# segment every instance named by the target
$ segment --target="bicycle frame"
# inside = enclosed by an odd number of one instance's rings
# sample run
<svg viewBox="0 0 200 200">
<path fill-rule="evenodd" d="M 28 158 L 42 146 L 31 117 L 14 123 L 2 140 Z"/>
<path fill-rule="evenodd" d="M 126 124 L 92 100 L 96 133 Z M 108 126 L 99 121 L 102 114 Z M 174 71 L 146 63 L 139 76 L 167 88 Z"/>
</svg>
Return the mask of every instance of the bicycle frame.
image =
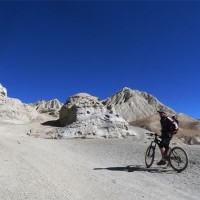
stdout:
<svg viewBox="0 0 200 200">
<path fill-rule="evenodd" d="M 157 144 L 158 145 L 159 145 L 161 141 L 161 140 L 158 139 L 159 135 L 156 133 L 154 134 L 150 134 L 150 136 L 155 136 L 154 140 L 152 141 L 151 142 L 150 146 L 151 146 L 155 149 Z"/>
<path fill-rule="evenodd" d="M 180 147 L 174 147 L 169 149 L 167 153 L 167 158 L 166 156 L 167 162 L 168 160 L 167 166 L 171 166 L 175 171 L 180 172 L 186 169 L 188 165 L 188 157 L 186 152 Z M 145 161 L 147 168 L 151 167 L 152 163 L 153 164 L 155 156 L 155 151 L 157 144 L 159 147 L 159 145 L 161 141 L 158 137 L 161 137 L 156 133 L 146 133 L 150 135 L 150 136 L 154 136 L 154 140 L 152 140 L 149 147 L 147 148 L 145 156 Z"/>
</svg>

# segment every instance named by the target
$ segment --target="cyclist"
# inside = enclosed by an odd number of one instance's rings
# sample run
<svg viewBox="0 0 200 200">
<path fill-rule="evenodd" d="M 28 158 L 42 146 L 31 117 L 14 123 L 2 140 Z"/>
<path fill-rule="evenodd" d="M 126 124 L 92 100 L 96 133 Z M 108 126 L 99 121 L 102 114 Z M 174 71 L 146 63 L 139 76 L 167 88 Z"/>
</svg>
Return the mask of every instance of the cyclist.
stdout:
<svg viewBox="0 0 200 200">
<path fill-rule="evenodd" d="M 162 157 L 162 159 L 156 164 L 159 165 L 163 165 L 167 164 L 166 161 L 167 154 L 169 149 L 169 145 L 172 138 L 174 134 L 176 134 L 178 130 L 178 124 L 172 119 L 166 115 L 166 111 L 163 109 L 159 109 L 158 112 L 160 116 L 161 132 L 161 141 L 159 145 L 160 150 Z"/>
</svg>

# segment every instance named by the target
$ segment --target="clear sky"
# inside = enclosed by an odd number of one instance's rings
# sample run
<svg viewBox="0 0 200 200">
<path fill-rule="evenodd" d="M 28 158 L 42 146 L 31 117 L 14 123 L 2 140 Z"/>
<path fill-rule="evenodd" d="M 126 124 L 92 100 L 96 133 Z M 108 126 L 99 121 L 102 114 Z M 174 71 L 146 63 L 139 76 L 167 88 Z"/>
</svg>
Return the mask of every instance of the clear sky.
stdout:
<svg viewBox="0 0 200 200">
<path fill-rule="evenodd" d="M 14 1 L 4 2 L 0 1 L 0 83 L 8 89 L 8 96 L 19 99 L 25 103 L 32 103 L 42 99 L 47 100 L 56 98 L 63 102 L 70 96 L 80 92 L 86 92 L 103 99 L 108 97 L 125 87 L 145 91 L 155 96 L 163 103 L 177 111 L 184 113 L 196 118 L 200 118 L 200 2 L 186 2 L 132 1 L 94 1 L 77 1 L 73 2 L 67 1 L 35 1 Z"/>
</svg>

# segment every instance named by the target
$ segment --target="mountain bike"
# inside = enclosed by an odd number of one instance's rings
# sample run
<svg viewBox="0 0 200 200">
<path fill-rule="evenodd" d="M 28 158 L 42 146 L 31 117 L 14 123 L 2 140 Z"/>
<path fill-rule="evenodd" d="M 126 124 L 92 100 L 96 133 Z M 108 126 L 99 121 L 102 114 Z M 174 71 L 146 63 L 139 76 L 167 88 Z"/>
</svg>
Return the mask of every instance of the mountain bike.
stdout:
<svg viewBox="0 0 200 200">
<path fill-rule="evenodd" d="M 168 162 L 167 166 L 171 166 L 175 171 L 180 172 L 181 172 L 187 168 L 188 164 L 188 157 L 186 152 L 180 147 L 176 146 L 176 147 L 171 148 L 168 150 L 168 154 L 166 159 Z M 155 152 L 156 148 L 159 144 L 161 141 L 161 140 L 160 136 L 156 133 L 148 133 L 150 136 L 154 136 L 154 140 L 152 141 L 151 142 L 150 146 L 147 148 L 145 156 L 145 163 L 148 169 L 153 164 L 155 157 Z"/>
</svg>

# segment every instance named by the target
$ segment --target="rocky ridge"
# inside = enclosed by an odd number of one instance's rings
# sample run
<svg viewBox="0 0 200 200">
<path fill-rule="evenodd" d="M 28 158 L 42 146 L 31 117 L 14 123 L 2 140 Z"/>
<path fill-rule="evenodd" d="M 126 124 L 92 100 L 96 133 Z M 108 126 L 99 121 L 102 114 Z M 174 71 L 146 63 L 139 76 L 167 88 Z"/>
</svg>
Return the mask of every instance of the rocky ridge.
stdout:
<svg viewBox="0 0 200 200">
<path fill-rule="evenodd" d="M 32 107 L 40 113 L 45 113 L 51 115 L 55 117 L 58 117 L 59 115 L 59 111 L 61 108 L 63 104 L 57 99 L 54 99 L 49 101 L 41 100 L 33 104 L 31 104 Z"/>
<path fill-rule="evenodd" d="M 39 120 L 40 117 L 37 111 L 34 110 L 31 106 L 27 104 L 23 104 L 20 100 L 4 96 L 0 96 L 0 121 L 2 122 L 18 124 L 22 124 L 32 122 L 38 120 Z"/>
<path fill-rule="evenodd" d="M 13 98 L 8 97 L 7 94 L 7 89 L 0 84 L 0 122 L 7 123 L 19 124 L 23 124 L 36 121 L 40 121 L 42 118 L 35 109 L 33 109 L 30 105 L 22 103 L 20 100 Z"/>
<path fill-rule="evenodd" d="M 142 92 L 137 90 L 133 90 L 127 87 L 126 87 L 121 90 L 115 94 L 104 101 L 103 100 L 103 104 L 107 106 L 115 107 L 116 112 L 121 116 L 127 121 L 129 122 L 147 117 L 153 115 L 157 112 L 157 110 L 161 108 L 165 108 L 167 112 L 171 113 L 175 113 L 175 111 L 161 103 L 158 99 L 151 95 L 145 92 Z"/>
</svg>

